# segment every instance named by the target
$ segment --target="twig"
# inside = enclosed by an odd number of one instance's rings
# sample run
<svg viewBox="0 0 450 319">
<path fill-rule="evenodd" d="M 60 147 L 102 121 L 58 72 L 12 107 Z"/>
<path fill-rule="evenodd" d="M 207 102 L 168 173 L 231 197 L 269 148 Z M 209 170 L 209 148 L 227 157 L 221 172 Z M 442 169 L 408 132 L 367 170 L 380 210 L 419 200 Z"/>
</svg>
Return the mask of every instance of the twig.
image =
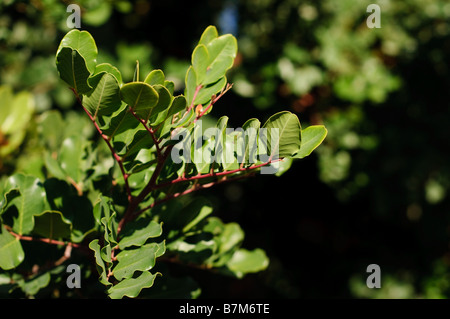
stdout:
<svg viewBox="0 0 450 319">
<path fill-rule="evenodd" d="M 109 137 L 102 132 L 95 119 L 83 105 L 81 100 L 77 92 L 72 88 L 71 90 L 73 91 L 76 97 L 78 102 L 90 119 L 94 125 L 99 134 L 106 143 L 112 154 L 114 158 L 117 162 L 119 165 L 122 174 L 124 179 L 126 191 L 127 191 L 128 200 L 129 202 L 131 201 L 133 197 L 131 193 L 131 190 L 129 185 L 128 180 L 129 175 L 126 173 L 121 157 L 116 153 L 109 140 Z"/>
<path fill-rule="evenodd" d="M 134 117 L 140 122 L 149 133 L 156 147 L 158 158 L 161 154 L 161 149 L 159 145 L 159 141 L 157 140 L 155 136 L 155 132 L 152 128 L 147 125 L 145 120 L 140 118 L 130 107 L 129 110 Z"/>
<path fill-rule="evenodd" d="M 158 161 L 154 171 L 151 176 L 150 180 L 144 189 L 140 192 L 138 196 L 134 197 L 130 203 L 123 217 L 120 221 L 118 225 L 117 234 L 118 235 L 122 229 L 125 223 L 126 223 L 136 216 L 137 216 L 134 212 L 140 204 L 151 191 L 155 188 L 156 182 L 173 147 L 174 146 L 168 146 L 165 152 L 158 159 Z"/>
<path fill-rule="evenodd" d="M 189 177 L 185 177 L 183 176 L 165 183 L 159 184 L 155 186 L 156 189 L 182 182 L 196 180 L 201 179 L 218 176 L 223 176 L 232 174 L 240 172 L 247 171 L 263 167 L 264 166 L 265 166 L 279 161 L 283 159 L 278 159 L 270 161 L 264 163 L 248 167 L 242 167 L 238 169 L 227 171 L 214 173 L 214 172 L 206 174 L 201 174 Z"/>
<path fill-rule="evenodd" d="M 4 225 L 7 231 L 12 235 L 20 240 L 28 241 L 43 242 L 49 244 L 57 245 L 62 246 L 68 246 L 77 248 L 82 249 L 87 249 L 87 247 L 83 245 L 75 243 L 69 242 L 65 242 L 48 238 L 36 238 L 34 237 L 21 235 L 14 232 L 11 230 L 10 226 Z"/>
<path fill-rule="evenodd" d="M 220 180 L 213 182 L 205 184 L 200 184 L 196 183 L 190 188 L 182 192 L 167 195 L 166 197 L 160 200 L 154 202 L 150 205 L 142 209 L 136 213 L 136 217 L 137 216 L 146 211 L 150 209 L 171 199 L 186 195 L 195 191 L 212 187 L 212 186 L 227 182 L 235 181 L 247 178 L 252 175 L 253 171 L 251 174 L 249 174 L 237 176 L 233 178 L 227 178 L 226 176 Z"/>
<path fill-rule="evenodd" d="M 199 119 L 206 114 L 206 113 L 221 97 L 228 91 L 232 88 L 233 84 L 227 83 L 226 87 L 223 89 L 222 90 L 218 96 L 213 96 L 210 103 L 209 104 L 196 118 L 194 121 L 194 123 Z"/>
</svg>

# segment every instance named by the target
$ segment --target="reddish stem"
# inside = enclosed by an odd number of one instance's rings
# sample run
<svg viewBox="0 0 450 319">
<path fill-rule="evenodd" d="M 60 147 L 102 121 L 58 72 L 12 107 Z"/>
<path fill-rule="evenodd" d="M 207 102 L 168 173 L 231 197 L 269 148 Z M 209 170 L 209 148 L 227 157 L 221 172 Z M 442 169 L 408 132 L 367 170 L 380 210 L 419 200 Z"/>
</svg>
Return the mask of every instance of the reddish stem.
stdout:
<svg viewBox="0 0 450 319">
<path fill-rule="evenodd" d="M 225 88 L 222 90 L 218 96 L 213 96 L 210 103 L 209 104 L 196 118 L 194 121 L 194 123 L 203 116 L 204 116 L 209 109 L 224 95 L 227 91 L 231 89 L 233 85 L 231 84 L 227 84 Z"/>
<path fill-rule="evenodd" d="M 160 188 L 178 183 L 187 181 L 191 181 L 206 178 L 218 176 L 223 176 L 233 174 L 238 172 L 247 171 L 263 167 L 264 166 L 265 166 L 279 161 L 283 159 L 279 159 L 271 161 L 270 161 L 260 164 L 244 168 L 244 167 L 238 169 L 227 171 L 214 173 L 214 172 L 206 174 L 201 174 L 189 177 L 183 177 L 183 176 L 165 183 L 159 184 L 154 187 L 156 188 Z"/>
<path fill-rule="evenodd" d="M 106 143 L 112 154 L 114 158 L 117 162 L 119 166 L 124 179 L 126 189 L 128 198 L 128 201 L 131 201 L 133 197 L 132 198 L 131 190 L 129 185 L 128 180 L 129 175 L 126 173 L 122 160 L 118 154 L 116 153 L 109 140 L 108 136 L 104 134 L 98 125 L 95 118 L 89 112 L 83 105 L 81 100 L 77 92 L 72 88 L 72 90 L 76 96 L 77 100 L 94 125 L 99 134 Z"/>
<path fill-rule="evenodd" d="M 12 235 L 20 240 L 28 241 L 43 242 L 49 244 L 64 246 L 73 246 L 71 247 L 86 249 L 86 247 L 82 245 L 76 243 L 66 242 L 56 240 L 48 238 L 33 238 L 35 237 L 21 235 L 14 232 L 13 232 L 9 226 L 4 225 L 8 232 Z"/>
<path fill-rule="evenodd" d="M 156 182 L 169 155 L 173 147 L 174 146 L 168 146 L 165 153 L 158 157 L 158 162 L 148 184 L 146 186 L 140 193 L 137 197 L 134 197 L 127 209 L 123 217 L 120 221 L 118 225 L 117 234 L 119 234 L 124 225 L 124 224 L 138 216 L 138 214 L 134 214 L 134 212 L 140 204 L 151 191 L 155 189 Z"/>
<path fill-rule="evenodd" d="M 159 145 L 159 141 L 156 139 L 155 135 L 155 131 L 147 125 L 145 120 L 141 119 L 130 107 L 129 110 L 132 114 L 144 127 L 149 133 L 154 142 L 154 143 L 156 147 L 158 158 L 161 154 L 161 149 Z"/>
<path fill-rule="evenodd" d="M 195 191 L 211 187 L 215 185 L 220 184 L 226 182 L 236 181 L 241 179 L 248 178 L 250 174 L 246 174 L 248 175 L 234 177 L 234 178 L 227 179 L 226 177 L 220 180 L 213 182 L 205 184 L 195 184 L 190 188 L 182 192 L 171 194 L 160 200 L 156 201 L 150 205 L 142 209 L 138 212 L 137 211 L 136 216 L 142 213 L 147 210 L 152 208 L 169 200 L 175 198 L 191 193 Z"/>
</svg>

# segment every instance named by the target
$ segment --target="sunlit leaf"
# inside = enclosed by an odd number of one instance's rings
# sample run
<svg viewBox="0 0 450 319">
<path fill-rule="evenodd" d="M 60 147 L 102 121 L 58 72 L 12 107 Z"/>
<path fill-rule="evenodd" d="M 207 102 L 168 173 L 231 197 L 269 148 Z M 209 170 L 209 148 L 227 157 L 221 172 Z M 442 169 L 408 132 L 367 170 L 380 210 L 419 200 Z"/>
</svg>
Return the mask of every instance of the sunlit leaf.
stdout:
<svg viewBox="0 0 450 319">
<path fill-rule="evenodd" d="M 296 115 L 286 111 L 283 111 L 275 114 L 269 118 L 263 127 L 267 129 L 266 133 L 267 143 L 267 155 L 273 159 L 293 156 L 295 154 L 300 150 L 301 144 L 301 128 L 300 123 Z"/>
<path fill-rule="evenodd" d="M 325 138 L 327 134 L 327 129 L 322 125 L 313 125 L 315 126 L 310 126 L 303 130 L 302 131 L 302 136 L 301 147 L 298 153 L 293 158 L 303 158 L 311 154 L 313 150 L 321 144 Z"/>
</svg>

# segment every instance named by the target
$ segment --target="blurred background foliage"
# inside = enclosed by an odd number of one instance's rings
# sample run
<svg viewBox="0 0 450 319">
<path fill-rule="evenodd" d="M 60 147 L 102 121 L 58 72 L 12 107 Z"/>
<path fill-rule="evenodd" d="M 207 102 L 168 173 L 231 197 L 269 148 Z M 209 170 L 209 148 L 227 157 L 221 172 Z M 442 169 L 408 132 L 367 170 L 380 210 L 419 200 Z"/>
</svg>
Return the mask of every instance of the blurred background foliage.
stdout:
<svg viewBox="0 0 450 319">
<path fill-rule="evenodd" d="M 210 117 L 230 116 L 230 126 L 239 127 L 248 117 L 257 117 L 263 122 L 276 111 L 289 110 L 296 113 L 303 123 L 325 124 L 329 131 L 327 139 L 314 155 L 293 165 L 291 171 L 281 177 L 257 176 L 245 182 L 218 186 L 202 193 L 214 203 L 214 211 L 226 222 L 237 221 L 246 231 L 246 247 L 263 247 L 272 261 L 267 271 L 236 280 L 198 270 L 169 265 L 182 276 L 189 272 L 204 288 L 201 297 L 271 297 L 450 298 L 450 208 L 448 195 L 450 184 L 450 130 L 448 126 L 450 119 L 450 3 L 446 0 L 342 0 L 306 1 L 296 0 L 156 1 L 145 0 L 125 1 L 1 0 L 0 5 L 0 176 L 6 176 L 14 171 L 32 172 L 38 177 L 42 149 L 53 147 L 40 143 L 36 124 L 60 112 L 66 120 L 60 129 L 62 136 L 68 129 L 78 129 L 86 136 L 93 136 L 76 106 L 73 95 L 58 78 L 54 58 L 59 41 L 67 31 L 68 5 L 76 2 L 82 9 L 81 28 L 89 31 L 96 40 L 100 50 L 99 62 L 110 62 L 119 67 L 126 82 L 132 78 L 136 59 L 140 61 L 142 74 L 160 67 L 181 92 L 194 42 L 208 24 L 218 25 L 220 33 L 233 33 L 239 41 L 239 54 L 228 78 L 235 86 L 214 109 Z M 382 272 L 382 288 L 370 290 L 365 286 L 366 266 L 372 263 L 380 264 Z M 366 26 L 367 5 L 377 3 L 381 9 L 381 29 L 371 29 Z"/>
</svg>

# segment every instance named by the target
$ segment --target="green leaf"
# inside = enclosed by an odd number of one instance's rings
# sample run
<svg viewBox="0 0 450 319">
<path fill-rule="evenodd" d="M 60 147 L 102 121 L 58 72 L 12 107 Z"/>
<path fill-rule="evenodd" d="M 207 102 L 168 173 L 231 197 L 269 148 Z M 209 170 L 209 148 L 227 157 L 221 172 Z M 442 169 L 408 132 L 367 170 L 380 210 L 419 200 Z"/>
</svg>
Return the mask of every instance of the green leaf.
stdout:
<svg viewBox="0 0 450 319">
<path fill-rule="evenodd" d="M 7 184 L 6 189 L 3 190 L 3 195 L 0 202 L 0 216 L 5 212 L 10 203 L 13 198 L 20 196 L 20 193 L 18 188 L 14 188 L 13 186 Z M 1 222 L 1 218 L 0 220 Z"/>
<path fill-rule="evenodd" d="M 207 44 L 207 50 L 209 54 L 209 60 L 205 78 L 203 83 L 207 84 L 215 82 L 225 75 L 227 70 L 232 67 L 234 59 L 237 53 L 237 41 L 235 37 L 230 34 L 226 34 L 214 39 Z"/>
<path fill-rule="evenodd" d="M 325 138 L 327 134 L 327 129 L 322 125 L 313 125 L 315 126 L 310 126 L 302 131 L 302 138 L 300 151 L 296 154 L 295 154 L 294 158 L 303 158 L 311 154 L 313 150 L 321 144 Z"/>
<path fill-rule="evenodd" d="M 210 266 L 215 267 L 220 267 L 227 263 L 231 257 L 234 252 L 238 249 L 242 242 L 245 236 L 243 231 L 241 227 L 236 223 L 227 223 L 229 224 L 224 224 L 220 232 L 214 239 L 216 242 L 217 249 L 207 262 Z"/>
<path fill-rule="evenodd" d="M 50 272 L 46 272 L 44 273 L 36 276 L 26 281 L 21 279 L 18 283 L 20 287 L 25 294 L 29 296 L 33 296 L 37 294 L 39 290 L 46 287 L 50 283 L 51 275 L 50 277 Z"/>
<path fill-rule="evenodd" d="M 223 116 L 217 121 L 216 125 L 217 131 L 214 133 L 218 135 L 213 138 L 215 139 L 213 148 L 214 152 L 214 161 L 218 163 L 222 163 L 227 164 L 226 157 L 226 150 L 223 149 L 228 145 L 226 145 L 226 144 L 228 140 L 226 135 L 226 131 L 228 120 L 229 119 L 227 116 Z M 229 142 L 228 146 L 232 146 Z"/>
<path fill-rule="evenodd" d="M 190 112 L 180 119 L 179 121 L 172 125 L 172 128 L 177 128 L 185 125 L 189 123 L 191 123 L 190 122 L 194 116 L 195 112 L 194 107 Z"/>
<path fill-rule="evenodd" d="M 194 163 L 198 173 L 203 174 L 209 173 L 213 161 L 213 157 L 212 153 L 214 152 L 215 145 L 215 141 L 211 138 L 210 138 L 203 142 L 203 138 L 199 126 L 194 127 L 193 141 L 191 151 L 191 158 L 193 163 Z"/>
<path fill-rule="evenodd" d="M 188 105 L 190 105 L 195 102 L 193 100 L 194 96 L 197 86 L 196 74 L 195 71 L 191 65 L 186 72 L 185 81 L 185 95 Z"/>
<path fill-rule="evenodd" d="M 175 85 L 173 81 L 164 80 L 164 85 L 168 90 L 173 97 Z"/>
<path fill-rule="evenodd" d="M 110 120 L 106 127 L 102 128 L 104 134 L 108 135 L 111 138 L 116 137 L 114 136 L 130 132 L 130 134 L 134 134 L 134 133 L 140 124 L 136 119 L 131 112 L 128 111 L 128 106 L 123 103 L 120 109 L 112 115 Z"/>
<path fill-rule="evenodd" d="M 86 62 L 87 69 L 89 70 L 89 73 L 94 73 L 97 62 L 96 59 L 97 59 L 98 51 L 94 40 L 90 33 L 86 31 L 82 31 L 75 29 L 73 29 L 66 34 L 62 40 L 57 51 L 57 56 L 64 48 L 68 47 L 78 51 L 81 56 Z"/>
<path fill-rule="evenodd" d="M 260 120 L 253 118 L 246 121 L 242 127 L 244 131 L 244 153 L 243 155 L 244 157 L 242 162 L 246 164 L 253 163 L 257 163 L 258 145 L 258 138 L 260 126 Z"/>
<path fill-rule="evenodd" d="M 94 239 L 96 240 L 91 241 L 89 245 L 89 248 L 94 251 L 94 256 L 96 261 L 97 267 L 97 269 L 100 275 L 99 280 L 102 284 L 107 285 L 111 285 L 111 284 L 107 279 L 105 263 L 102 258 L 101 255 L 101 248 L 99 244 L 98 243 L 99 239 Z"/>
<path fill-rule="evenodd" d="M 181 232 L 186 233 L 203 220 L 212 213 L 213 209 L 210 203 L 201 197 L 194 200 L 183 210 L 184 214 L 183 218 L 176 218 L 181 220 L 184 225 Z"/>
<path fill-rule="evenodd" d="M 89 92 L 92 88 L 88 83 L 88 79 L 91 75 L 85 61 L 78 51 L 68 47 L 63 47 L 58 53 L 56 57 L 56 63 L 61 79 L 63 80 L 72 88 L 79 94 L 83 94 Z"/>
<path fill-rule="evenodd" d="M 119 109 L 121 105 L 120 90 L 118 83 L 115 77 L 108 73 L 102 72 L 90 79 L 90 84 L 94 89 L 83 97 L 83 105 L 95 119 L 99 115 L 110 115 Z"/>
<path fill-rule="evenodd" d="M 38 131 L 40 139 L 45 142 L 46 149 L 50 152 L 59 150 L 61 144 L 64 138 L 64 134 L 60 134 L 66 129 L 66 124 L 61 115 L 61 113 L 55 110 L 51 110 L 46 112 L 39 116 L 38 121 Z"/>
<path fill-rule="evenodd" d="M 150 149 L 154 144 L 153 139 L 149 135 L 149 133 L 145 130 L 138 130 L 132 138 L 131 142 L 125 146 L 125 148 L 119 151 L 118 150 L 118 154 L 123 156 L 123 160 L 128 162 L 134 160 L 136 155 L 143 149 Z"/>
<path fill-rule="evenodd" d="M 81 242 L 87 234 L 95 230 L 95 220 L 94 220 L 92 203 L 87 197 L 78 195 L 76 190 L 71 187 L 67 182 L 53 178 L 45 180 L 44 184 L 47 195 L 47 200 L 49 205 L 52 210 L 60 211 L 63 215 L 72 225 L 70 239 L 74 242 Z"/>
<path fill-rule="evenodd" d="M 252 251 L 249 251 L 245 249 L 238 249 L 233 255 L 231 259 L 227 262 L 226 266 L 233 274 L 239 278 L 242 278 L 245 274 L 249 273 L 253 273 L 261 271 L 267 268 L 269 261 L 264 251 L 260 249 L 256 249 Z"/>
<path fill-rule="evenodd" d="M 103 72 L 109 73 L 109 74 L 113 75 L 118 83 L 121 84 L 123 83 L 122 76 L 119 70 L 114 66 L 109 63 L 102 63 L 97 65 L 96 64 L 94 75 L 99 74 Z"/>
<path fill-rule="evenodd" d="M 114 277 L 120 281 L 127 278 L 131 278 L 136 271 L 145 271 L 149 270 L 154 267 L 156 259 L 156 254 L 160 248 L 158 244 L 152 243 L 140 247 L 140 248 L 129 250 L 123 250 L 116 256 L 118 263 L 113 269 L 113 273 Z"/>
<path fill-rule="evenodd" d="M 215 26 L 210 25 L 210 26 L 207 27 L 202 34 L 198 44 L 202 44 L 206 46 L 208 44 L 213 40 L 218 37 L 218 32 Z"/>
<path fill-rule="evenodd" d="M 112 204 L 112 200 L 105 196 L 101 196 L 100 201 L 96 204 L 100 206 L 100 216 L 105 216 L 100 219 L 101 224 L 103 225 L 104 231 L 104 238 L 106 243 L 117 244 L 116 237 L 117 239 L 117 230 L 116 213 Z M 108 260 L 106 261 L 110 262 L 110 250 L 107 256 Z M 98 212 L 95 214 L 98 216 Z"/>
<path fill-rule="evenodd" d="M 35 226 L 33 232 L 46 238 L 54 239 L 63 238 L 70 238 L 71 228 L 71 223 L 63 216 L 61 212 L 57 211 L 47 211 L 35 216 Z"/>
<path fill-rule="evenodd" d="M 16 188 L 20 191 L 20 196 L 14 198 L 10 201 L 9 206 L 15 206 L 17 209 L 17 215 L 12 216 L 13 221 L 12 230 L 18 234 L 21 235 L 31 232 L 34 227 L 34 215 L 40 214 L 46 207 L 46 192 L 40 180 L 34 177 L 21 174 L 17 174 L 10 177 L 8 181 L 12 188 Z"/>
<path fill-rule="evenodd" d="M 241 135 L 240 132 L 234 132 L 231 134 L 227 134 L 225 137 L 225 141 L 224 148 L 222 152 L 222 157 L 221 161 L 223 170 L 232 170 L 239 169 L 240 165 L 240 161 L 237 160 L 242 158 L 242 151 L 243 147 L 242 144 L 242 140 L 238 138 Z M 216 155 L 217 157 L 217 150 Z"/>
<path fill-rule="evenodd" d="M 1 225 L 0 240 L 0 268 L 7 270 L 12 269 L 16 267 L 23 261 L 25 256 L 19 239 L 9 233 L 3 225 Z"/>
<path fill-rule="evenodd" d="M 33 101 L 33 96 L 28 92 L 23 91 L 14 96 L 12 93 L 12 88 L 9 86 L 2 86 L 0 89 L 0 101 L 2 102 L 0 114 L 0 133 L 11 135 L 25 129 L 28 125 L 35 108 Z"/>
<path fill-rule="evenodd" d="M 2 106 L 0 109 L 0 128 L 3 133 L 7 133 L 5 127 L 5 122 L 6 120 L 10 115 L 13 110 L 12 105 L 13 99 L 14 99 L 12 87 L 9 85 L 3 85 L 1 86 L 0 87 L 0 99 L 2 102 Z M 12 127 L 14 126 L 10 124 L 6 126 Z"/>
<path fill-rule="evenodd" d="M 157 105 L 159 97 L 157 91 L 153 87 L 146 83 L 140 82 L 134 82 L 123 85 L 120 91 L 121 99 L 126 103 L 142 118 L 148 118 L 148 116 L 151 112 L 153 108 Z"/>
<path fill-rule="evenodd" d="M 203 87 L 199 92 L 195 100 L 195 105 L 200 104 L 205 104 L 211 101 L 211 97 L 221 91 L 225 86 L 227 82 L 227 78 L 224 76 L 217 81 L 213 83 L 211 83 Z"/>
<path fill-rule="evenodd" d="M 82 165 L 84 153 L 84 139 L 79 135 L 75 135 L 77 136 L 72 136 L 65 139 L 62 144 L 58 158 L 61 167 L 68 177 L 69 177 L 78 184 L 82 181 Z"/>
<path fill-rule="evenodd" d="M 67 178 L 67 174 L 65 172 L 61 167 L 58 161 L 52 157 L 50 153 L 46 152 L 44 156 L 44 160 L 45 166 L 47 169 L 50 175 L 59 179 L 65 180 Z"/>
<path fill-rule="evenodd" d="M 267 129 L 267 131 L 263 133 L 267 138 L 267 154 L 273 159 L 288 157 L 291 157 L 299 151 L 301 146 L 301 126 L 297 116 L 287 111 L 283 111 L 272 115 L 262 127 Z M 261 129 L 260 134 L 261 136 Z"/>
<path fill-rule="evenodd" d="M 147 218 L 140 218 L 140 219 L 127 223 L 123 229 L 121 233 L 121 239 L 119 243 L 120 249 L 124 249 L 131 246 L 140 246 L 144 244 L 148 238 L 152 238 L 160 236 L 162 233 L 162 223 L 158 223 Z"/>
<path fill-rule="evenodd" d="M 150 120 L 150 125 L 155 126 L 159 124 L 165 120 L 172 102 L 172 97 L 170 93 L 167 88 L 161 85 L 156 85 L 152 87 L 157 91 L 159 97 L 157 105 L 152 109 L 148 117 Z"/>
<path fill-rule="evenodd" d="M 126 296 L 131 297 L 129 298 L 134 298 L 138 296 L 142 289 L 152 287 L 156 276 L 160 273 L 152 274 L 149 272 L 144 272 L 136 278 L 132 278 L 124 280 L 120 282 L 116 285 L 112 287 L 108 290 L 109 296 L 112 299 L 120 299 Z"/>
<path fill-rule="evenodd" d="M 196 85 L 200 85 L 204 82 L 203 81 L 205 78 L 208 66 L 209 59 L 209 55 L 205 45 L 201 44 L 194 49 L 192 56 L 192 64 L 194 71 L 195 69 L 196 77 Z"/>
<path fill-rule="evenodd" d="M 172 104 L 167 115 L 169 117 L 176 114 L 176 113 L 180 112 L 186 108 L 187 104 L 187 102 L 184 96 L 182 95 L 180 95 L 173 98 Z"/>
<path fill-rule="evenodd" d="M 165 81 L 165 76 L 162 70 L 158 69 L 156 70 L 152 70 L 147 76 L 144 81 L 144 83 L 146 83 L 152 86 L 155 85 L 163 85 L 164 87 Z"/>
<path fill-rule="evenodd" d="M 282 175 L 288 170 L 289 170 L 292 164 L 293 160 L 293 158 L 289 157 L 287 157 L 283 159 L 282 160 L 271 164 L 275 169 L 276 171 L 275 175 L 277 176 L 281 176 Z"/>
</svg>

